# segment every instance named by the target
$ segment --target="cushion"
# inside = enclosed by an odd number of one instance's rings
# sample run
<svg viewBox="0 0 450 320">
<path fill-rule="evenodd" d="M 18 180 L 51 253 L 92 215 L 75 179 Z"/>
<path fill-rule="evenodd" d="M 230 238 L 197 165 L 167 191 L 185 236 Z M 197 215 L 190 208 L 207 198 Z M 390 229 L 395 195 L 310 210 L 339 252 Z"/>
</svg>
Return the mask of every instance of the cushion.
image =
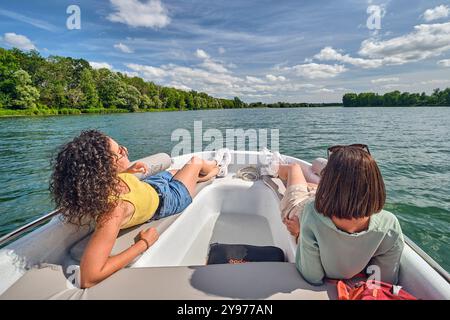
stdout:
<svg viewBox="0 0 450 320">
<path fill-rule="evenodd" d="M 207 264 L 223 264 L 230 263 L 234 264 L 238 263 L 255 262 L 284 262 L 285 260 L 284 252 L 280 248 L 273 246 L 257 246 L 242 244 L 226 244 L 212 243 L 210 247 Z"/>
</svg>

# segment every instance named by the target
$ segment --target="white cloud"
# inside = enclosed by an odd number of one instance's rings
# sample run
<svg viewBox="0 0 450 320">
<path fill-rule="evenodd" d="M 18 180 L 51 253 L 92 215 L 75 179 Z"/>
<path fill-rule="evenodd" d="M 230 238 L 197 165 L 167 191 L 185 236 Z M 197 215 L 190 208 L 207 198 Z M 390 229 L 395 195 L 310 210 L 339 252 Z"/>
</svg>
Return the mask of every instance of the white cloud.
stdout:
<svg viewBox="0 0 450 320">
<path fill-rule="evenodd" d="M 37 50 L 36 46 L 32 43 L 32 41 L 25 36 L 14 33 L 5 33 L 3 37 L 1 39 L 3 42 L 9 46 L 17 48 L 23 50 Z"/>
<path fill-rule="evenodd" d="M 181 90 L 186 91 L 190 91 L 193 90 L 189 87 L 183 84 L 182 84 L 175 82 L 171 82 L 173 83 L 169 83 L 168 86 Z"/>
<path fill-rule="evenodd" d="M 372 59 L 383 59 L 383 65 L 393 65 L 422 60 L 430 57 L 437 56 L 450 49 L 450 22 L 441 24 L 422 24 L 414 27 L 415 30 L 411 33 L 384 41 L 378 41 L 371 39 L 366 40 L 362 42 L 359 54 Z"/>
<path fill-rule="evenodd" d="M 95 69 L 99 69 L 104 68 L 111 70 L 113 69 L 112 65 L 108 64 L 110 63 L 102 62 L 97 62 L 89 61 L 90 66 Z"/>
<path fill-rule="evenodd" d="M 207 69 L 213 72 L 222 73 L 227 73 L 228 71 L 228 69 L 226 68 L 221 64 L 217 62 L 207 59 L 201 65 L 202 67 Z"/>
<path fill-rule="evenodd" d="M 48 31 L 54 32 L 58 30 L 58 27 L 47 22 L 42 20 L 31 18 L 27 16 L 14 12 L 6 10 L 0 9 L 0 15 L 2 15 L 18 21 L 20 21 Z"/>
<path fill-rule="evenodd" d="M 160 67 L 149 66 L 130 63 L 131 64 L 126 64 L 127 67 L 137 72 L 145 79 L 151 81 L 157 81 L 166 84 L 172 82 L 176 82 L 188 86 L 201 83 L 203 85 L 207 84 L 212 85 L 220 85 L 228 87 L 231 87 L 233 83 L 238 82 L 240 79 L 227 74 L 219 73 L 201 69 L 181 66 L 173 64 L 164 65 Z"/>
<path fill-rule="evenodd" d="M 139 27 L 162 28 L 168 25 L 171 21 L 167 10 L 163 5 L 160 0 L 150 0 L 143 3 L 138 0 L 110 0 L 115 12 L 108 15 L 107 19 L 113 22 L 117 22 L 125 24 L 132 27 Z"/>
<path fill-rule="evenodd" d="M 312 63 L 307 64 L 297 65 L 290 68 L 296 71 L 297 75 L 311 79 L 320 79 L 331 78 L 335 77 L 341 73 L 342 73 L 348 70 L 344 66 L 335 64 L 333 65 L 322 64 Z"/>
<path fill-rule="evenodd" d="M 221 47 L 220 46 L 218 50 L 219 54 L 224 54 L 226 52 L 225 48 Z"/>
<path fill-rule="evenodd" d="M 450 83 L 450 80 L 448 79 L 431 79 L 433 80 L 429 80 L 420 82 L 421 85 L 439 85 L 446 84 Z"/>
<path fill-rule="evenodd" d="M 436 8 L 426 10 L 423 15 L 425 21 L 427 21 L 427 22 L 439 19 L 448 17 L 449 15 L 450 10 L 448 6 L 446 5 L 442 5 L 435 7 Z"/>
<path fill-rule="evenodd" d="M 382 65 L 382 59 L 369 59 L 355 58 L 351 57 L 347 54 L 343 55 L 331 47 L 325 47 L 317 54 L 313 57 L 322 61 L 338 61 L 360 67 L 365 68 L 376 68 Z"/>
<path fill-rule="evenodd" d="M 219 70 L 203 69 L 201 64 L 197 67 L 187 67 L 174 64 L 161 65 L 160 67 L 130 63 L 125 65 L 132 71 L 136 73 L 141 77 L 148 81 L 152 81 L 161 85 L 175 87 L 184 90 L 195 90 L 205 92 L 213 96 L 230 98 L 237 96 L 244 98 L 261 97 L 269 97 L 276 95 L 298 94 L 301 92 L 313 92 L 310 90 L 318 90 L 324 87 L 313 84 L 283 81 L 284 77 L 281 76 L 277 77 L 278 82 L 270 82 L 266 77 L 262 78 L 248 75 L 246 76 L 235 76 L 230 72 L 224 73 Z"/>
<path fill-rule="evenodd" d="M 121 43 L 117 43 L 119 44 L 115 44 L 114 47 L 115 48 L 125 53 L 133 53 L 134 51 L 126 45 Z"/>
<path fill-rule="evenodd" d="M 373 38 L 363 41 L 358 53 L 365 58 L 355 58 L 341 53 L 329 46 L 322 49 L 314 58 L 323 61 L 336 61 L 363 68 L 377 68 L 389 65 L 399 65 L 411 62 L 419 61 L 431 57 L 438 56 L 450 49 L 450 22 L 439 24 L 422 24 L 414 27 L 414 31 L 408 34 L 383 41 L 379 41 Z"/>
<path fill-rule="evenodd" d="M 399 80 L 399 78 L 395 77 L 392 77 L 388 78 L 384 78 L 374 79 L 370 81 L 374 84 L 384 83 L 393 82 L 398 82 Z"/>
<path fill-rule="evenodd" d="M 438 65 L 444 67 L 450 67 L 450 59 L 443 59 L 445 60 L 441 60 L 437 62 Z"/>
<path fill-rule="evenodd" d="M 393 89 L 407 88 L 411 86 L 410 85 L 404 84 L 387 84 L 382 86 L 381 87 L 381 88 L 390 90 Z"/>
<path fill-rule="evenodd" d="M 209 59 L 210 57 L 205 51 L 201 49 L 197 49 L 196 52 L 196 56 L 201 59 Z"/>
<path fill-rule="evenodd" d="M 283 76 L 276 76 L 271 74 L 267 74 L 266 77 L 269 81 L 275 82 L 279 81 L 281 82 L 286 80 L 287 79 Z"/>
<path fill-rule="evenodd" d="M 146 79 L 151 81 L 155 78 L 161 78 L 166 76 L 166 71 L 162 69 L 157 67 L 141 65 L 132 63 L 128 64 L 125 65 L 130 69 L 139 73 Z"/>
<path fill-rule="evenodd" d="M 119 72 L 128 76 L 129 77 L 139 77 L 139 74 L 137 72 L 129 71 L 119 70 L 115 70 L 113 71 Z"/>
<path fill-rule="evenodd" d="M 336 92 L 333 89 L 323 88 L 316 90 L 310 92 L 317 93 L 331 93 Z"/>
<path fill-rule="evenodd" d="M 251 76 L 246 76 L 246 81 L 251 84 L 255 84 L 257 83 L 261 84 L 266 82 L 265 81 L 259 78 Z"/>
<path fill-rule="evenodd" d="M 229 72 L 228 70 L 221 62 L 211 59 L 209 54 L 207 54 L 204 50 L 200 49 L 197 49 L 195 54 L 197 58 L 199 58 L 205 60 L 199 65 L 202 67 L 210 71 L 220 73 L 225 73 Z"/>
</svg>

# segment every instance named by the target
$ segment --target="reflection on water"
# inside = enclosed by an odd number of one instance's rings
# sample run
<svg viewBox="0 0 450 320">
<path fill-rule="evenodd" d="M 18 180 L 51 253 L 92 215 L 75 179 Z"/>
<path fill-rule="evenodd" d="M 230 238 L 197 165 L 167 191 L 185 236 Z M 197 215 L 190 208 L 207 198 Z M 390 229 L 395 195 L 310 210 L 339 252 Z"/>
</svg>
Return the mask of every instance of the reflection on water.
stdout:
<svg viewBox="0 0 450 320">
<path fill-rule="evenodd" d="M 0 225 L 0 236 L 53 209 L 48 194 L 48 181 L 50 174 L 50 159 L 57 146 L 78 134 L 81 130 L 95 128 L 103 131 L 128 147 L 131 159 L 136 159 L 158 152 L 170 152 L 177 142 L 171 142 L 171 132 L 180 127 L 193 132 L 194 121 L 203 120 L 203 132 L 210 128 L 220 129 L 225 137 L 225 129 L 257 129 L 261 128 L 280 129 L 280 152 L 310 161 L 319 156 L 326 157 L 326 147 L 335 144 L 366 143 L 379 164 L 386 183 L 388 195 L 386 209 L 396 214 L 406 234 L 448 270 L 450 270 L 450 258 L 448 254 L 450 230 L 450 149 L 449 130 L 450 108 L 340 108 L 221 110 L 155 113 L 96 115 L 32 118 L 0 118 Z M 210 143 L 205 140 L 204 147 Z"/>
</svg>

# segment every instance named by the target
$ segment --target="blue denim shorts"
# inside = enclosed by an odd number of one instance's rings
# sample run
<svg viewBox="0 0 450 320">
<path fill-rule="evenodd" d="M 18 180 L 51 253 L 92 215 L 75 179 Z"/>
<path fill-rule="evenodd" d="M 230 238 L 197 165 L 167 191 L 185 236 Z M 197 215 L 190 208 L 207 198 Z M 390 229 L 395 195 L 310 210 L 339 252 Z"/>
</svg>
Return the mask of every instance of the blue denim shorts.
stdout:
<svg viewBox="0 0 450 320">
<path fill-rule="evenodd" d="M 157 191 L 160 200 L 160 204 L 157 211 L 151 220 L 157 220 L 172 215 L 176 214 L 184 210 L 192 201 L 192 199 L 186 186 L 180 181 L 174 179 L 171 173 L 167 171 L 163 171 L 159 173 L 145 178 L 144 177 L 143 181 L 150 184 Z"/>
</svg>

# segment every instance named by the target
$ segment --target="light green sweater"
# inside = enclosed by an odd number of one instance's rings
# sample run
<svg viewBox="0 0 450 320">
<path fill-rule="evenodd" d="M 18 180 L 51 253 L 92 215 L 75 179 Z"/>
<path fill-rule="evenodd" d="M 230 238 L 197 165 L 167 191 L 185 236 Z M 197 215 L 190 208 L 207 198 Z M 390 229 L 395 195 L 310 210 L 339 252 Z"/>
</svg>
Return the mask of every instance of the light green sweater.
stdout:
<svg viewBox="0 0 450 320">
<path fill-rule="evenodd" d="M 400 225 L 397 219 L 392 213 L 383 210 L 371 216 L 368 230 L 351 234 L 337 229 L 331 219 L 317 212 L 314 206 L 314 200 L 309 200 L 300 216 L 300 237 L 296 257 L 296 265 L 301 274 L 308 282 L 318 285 L 322 284 L 324 277 L 335 279 L 348 279 L 365 270 L 367 266 L 374 265 L 379 266 L 381 281 L 396 284 L 398 279 L 398 274 L 400 259 L 404 245 L 404 241 Z"/>
</svg>

